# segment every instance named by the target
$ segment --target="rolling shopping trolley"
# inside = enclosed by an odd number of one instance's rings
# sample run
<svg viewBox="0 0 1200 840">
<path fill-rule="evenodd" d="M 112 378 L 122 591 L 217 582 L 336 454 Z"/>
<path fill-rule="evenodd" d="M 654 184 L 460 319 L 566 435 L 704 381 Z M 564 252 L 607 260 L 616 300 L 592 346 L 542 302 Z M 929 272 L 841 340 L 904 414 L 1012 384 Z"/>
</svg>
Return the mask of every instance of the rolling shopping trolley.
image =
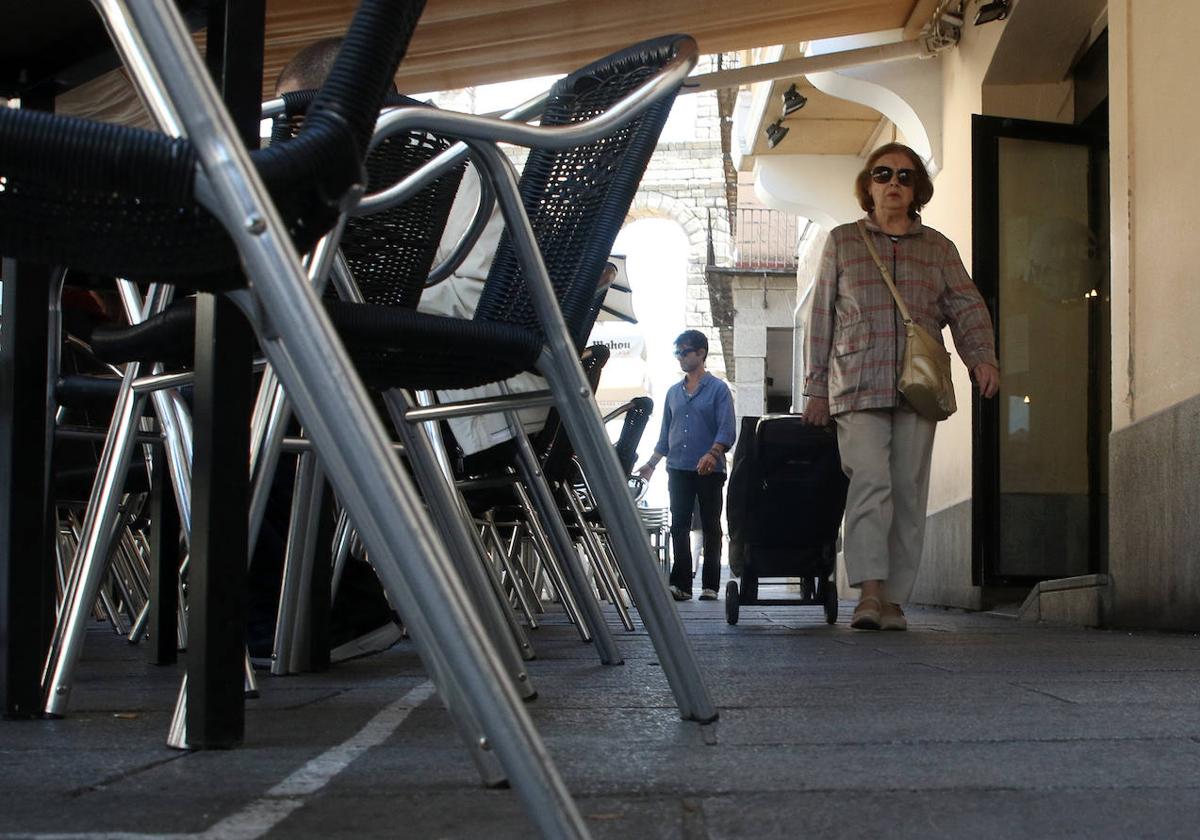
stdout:
<svg viewBox="0 0 1200 840">
<path fill-rule="evenodd" d="M 838 604 L 834 574 L 837 539 L 845 505 L 848 481 L 842 471 L 834 428 L 806 425 L 800 415 L 785 414 L 743 418 L 728 487 L 728 517 L 731 571 L 740 579 L 726 583 L 726 616 L 729 624 L 737 624 L 740 606 L 762 604 L 821 605 L 828 623 L 836 623 Z M 800 597 L 759 599 L 759 583 L 768 578 L 799 578 Z"/>
</svg>

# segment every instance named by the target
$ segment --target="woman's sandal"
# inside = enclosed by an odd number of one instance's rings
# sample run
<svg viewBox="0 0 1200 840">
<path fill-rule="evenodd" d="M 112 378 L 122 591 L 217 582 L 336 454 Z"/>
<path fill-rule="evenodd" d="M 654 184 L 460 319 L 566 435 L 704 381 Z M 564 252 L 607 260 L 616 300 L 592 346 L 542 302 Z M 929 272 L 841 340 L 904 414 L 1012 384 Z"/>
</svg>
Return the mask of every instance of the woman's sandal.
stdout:
<svg viewBox="0 0 1200 840">
<path fill-rule="evenodd" d="M 875 596 L 865 596 L 859 601 L 854 610 L 850 624 L 851 629 L 866 630 L 879 630 L 881 625 L 881 613 L 882 605 L 880 599 Z"/>
<path fill-rule="evenodd" d="M 880 625 L 880 629 L 886 631 L 903 631 L 907 630 L 907 620 L 901 607 L 897 604 L 891 603 L 886 603 L 881 612 Z"/>
</svg>

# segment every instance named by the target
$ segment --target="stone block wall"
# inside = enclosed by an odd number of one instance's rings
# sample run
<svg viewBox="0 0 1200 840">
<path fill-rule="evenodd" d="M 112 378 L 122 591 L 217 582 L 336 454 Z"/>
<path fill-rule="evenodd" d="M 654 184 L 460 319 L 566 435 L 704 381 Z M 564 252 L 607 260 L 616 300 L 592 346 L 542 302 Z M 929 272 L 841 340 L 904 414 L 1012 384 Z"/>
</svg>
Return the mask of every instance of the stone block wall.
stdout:
<svg viewBox="0 0 1200 840">
<path fill-rule="evenodd" d="M 766 412 L 766 382 L 768 346 L 768 329 L 792 329 L 796 297 L 796 278 L 789 272 L 746 271 L 732 273 L 734 354 L 736 362 L 737 411 L 739 424 L 742 416 L 759 416 Z"/>
<path fill-rule="evenodd" d="M 731 326 L 715 320 L 706 271 L 711 261 L 718 265 L 728 265 L 731 259 L 731 243 L 728 202 L 726 196 L 716 92 L 686 95 L 695 98 L 696 119 L 692 139 L 661 142 L 651 159 L 630 213 L 630 222 L 642 218 L 666 218 L 677 222 L 686 234 L 689 245 L 686 275 L 687 287 L 683 317 L 684 328 L 703 330 L 710 342 L 709 368 L 722 377 L 727 375 L 725 348 L 721 328 Z M 710 57 L 703 57 L 698 72 L 706 72 L 704 65 L 713 63 Z"/>
</svg>

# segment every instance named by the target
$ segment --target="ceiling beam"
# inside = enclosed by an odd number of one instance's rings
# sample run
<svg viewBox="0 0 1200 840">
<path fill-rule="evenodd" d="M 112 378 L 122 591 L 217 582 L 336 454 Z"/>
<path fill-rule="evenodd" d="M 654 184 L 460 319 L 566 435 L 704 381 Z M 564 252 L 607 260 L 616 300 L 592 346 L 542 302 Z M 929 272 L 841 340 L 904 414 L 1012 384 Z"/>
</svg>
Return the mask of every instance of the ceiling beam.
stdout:
<svg viewBox="0 0 1200 840">
<path fill-rule="evenodd" d="M 932 55 L 924 41 L 901 41 L 894 43 L 756 65 L 690 77 L 681 93 L 685 94 L 787 78 L 863 65 Z"/>
</svg>

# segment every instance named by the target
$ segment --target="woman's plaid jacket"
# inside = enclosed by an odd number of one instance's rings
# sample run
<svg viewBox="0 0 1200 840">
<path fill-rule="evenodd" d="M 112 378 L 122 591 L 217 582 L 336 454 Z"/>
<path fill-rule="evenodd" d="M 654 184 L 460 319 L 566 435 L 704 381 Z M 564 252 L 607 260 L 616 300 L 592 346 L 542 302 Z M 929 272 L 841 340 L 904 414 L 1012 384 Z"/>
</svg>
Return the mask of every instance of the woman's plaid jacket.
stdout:
<svg viewBox="0 0 1200 840">
<path fill-rule="evenodd" d="M 850 411 L 895 407 L 903 402 L 897 387 L 906 338 L 896 304 L 854 223 L 834 227 L 826 245 L 818 273 L 806 329 L 807 370 L 804 395 L 828 398 L 831 416 Z M 868 233 L 915 321 L 942 341 L 942 327 L 950 325 L 956 349 L 969 371 L 982 362 L 997 366 L 992 320 L 982 297 L 966 271 L 954 243 L 916 218 L 907 233 L 896 238 L 882 232 L 869 216 L 865 220 Z"/>
</svg>

